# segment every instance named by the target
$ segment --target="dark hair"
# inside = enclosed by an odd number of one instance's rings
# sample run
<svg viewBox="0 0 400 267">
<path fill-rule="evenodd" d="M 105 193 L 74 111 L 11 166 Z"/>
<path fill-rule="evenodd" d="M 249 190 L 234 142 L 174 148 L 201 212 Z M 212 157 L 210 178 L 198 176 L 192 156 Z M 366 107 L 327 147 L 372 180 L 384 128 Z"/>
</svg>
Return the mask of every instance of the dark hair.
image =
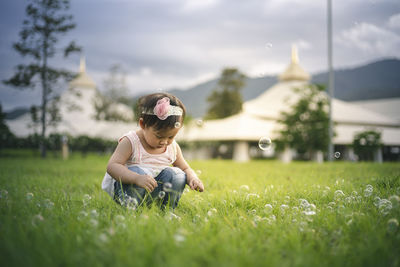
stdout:
<svg viewBox="0 0 400 267">
<path fill-rule="evenodd" d="M 176 123 L 176 122 L 183 123 L 185 117 L 186 111 L 184 104 L 176 97 L 168 93 L 156 93 L 148 95 L 139 98 L 138 103 L 139 119 L 142 118 L 145 126 L 149 127 L 153 127 L 157 130 L 168 128 L 174 128 Z M 182 108 L 183 112 L 182 116 L 172 115 L 168 116 L 165 120 L 160 120 L 156 115 L 143 114 L 144 110 L 145 111 L 153 110 L 158 100 L 159 100 L 167 96 L 170 100 L 170 105 L 177 106 Z"/>
</svg>

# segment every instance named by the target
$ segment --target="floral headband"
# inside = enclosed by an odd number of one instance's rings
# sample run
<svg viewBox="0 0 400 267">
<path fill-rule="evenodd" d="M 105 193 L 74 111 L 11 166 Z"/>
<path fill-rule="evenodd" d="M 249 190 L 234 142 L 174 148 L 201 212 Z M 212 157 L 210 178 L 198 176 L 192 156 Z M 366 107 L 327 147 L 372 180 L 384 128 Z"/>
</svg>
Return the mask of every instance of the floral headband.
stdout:
<svg viewBox="0 0 400 267">
<path fill-rule="evenodd" d="M 170 105 L 170 100 L 167 96 L 163 98 L 158 100 L 157 103 L 153 109 L 153 110 L 142 111 L 142 114 L 151 115 L 156 115 L 160 120 L 164 120 L 168 118 L 168 117 L 172 115 L 181 116 L 183 115 L 183 109 L 177 106 Z"/>
</svg>

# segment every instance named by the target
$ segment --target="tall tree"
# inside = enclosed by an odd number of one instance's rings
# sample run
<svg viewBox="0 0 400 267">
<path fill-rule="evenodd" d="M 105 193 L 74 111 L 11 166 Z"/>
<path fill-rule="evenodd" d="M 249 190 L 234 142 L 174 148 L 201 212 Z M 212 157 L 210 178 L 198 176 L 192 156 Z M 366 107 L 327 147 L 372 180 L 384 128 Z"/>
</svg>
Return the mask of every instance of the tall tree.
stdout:
<svg viewBox="0 0 400 267">
<path fill-rule="evenodd" d="M 125 78 L 125 72 L 119 64 L 115 64 L 110 67 L 108 78 L 104 80 L 104 88 L 103 93 L 97 91 L 96 97 L 94 105 L 96 112 L 95 118 L 98 120 L 115 121 L 123 121 L 127 122 L 132 121 L 127 115 L 115 109 L 115 106 L 120 103 L 131 106 L 133 110 L 134 109 L 132 101 L 128 97 L 128 89 L 126 85 Z"/>
<path fill-rule="evenodd" d="M 241 90 L 244 86 L 246 77 L 244 74 L 240 73 L 238 69 L 234 68 L 225 68 L 222 72 L 221 77 L 218 82 L 217 87 L 213 91 L 208 97 L 207 100 L 210 103 L 207 113 L 205 117 L 208 119 L 214 119 L 227 117 L 231 115 L 235 114 L 241 111 L 242 109 L 243 100 L 241 94 Z"/>
<path fill-rule="evenodd" d="M 22 29 L 19 34 L 20 40 L 13 44 L 13 48 L 23 57 L 27 56 L 31 58 L 32 62 L 28 64 L 18 64 L 14 76 L 7 80 L 3 81 L 5 84 L 13 86 L 20 89 L 40 87 L 42 92 L 40 112 L 41 116 L 41 136 L 40 149 L 42 158 L 46 156 L 45 135 L 46 137 L 46 127 L 49 120 L 46 116 L 47 113 L 51 113 L 50 117 L 59 119 L 59 117 L 53 113 L 57 110 L 53 108 L 48 109 L 48 103 L 53 100 L 57 100 L 54 90 L 57 83 L 61 78 L 70 79 L 74 76 L 68 70 L 52 68 L 49 64 L 49 59 L 54 58 L 59 50 L 56 46 L 59 40 L 58 38 L 77 26 L 72 21 L 72 15 L 67 14 L 69 7 L 69 0 L 31 0 L 26 8 L 26 19 L 24 20 Z M 72 52 L 80 51 L 80 48 L 76 45 L 75 41 L 71 41 L 66 47 L 62 49 L 65 58 Z"/>
<path fill-rule="evenodd" d="M 324 92 L 324 86 L 318 85 L 308 85 L 301 88 L 295 88 L 294 90 L 299 96 L 298 101 L 291 106 L 291 110 L 287 111 L 281 113 L 281 118 L 277 121 L 282 124 L 282 128 L 279 132 L 279 137 L 276 141 L 277 149 L 281 150 L 286 146 L 293 148 L 301 155 L 309 154 L 310 156 L 317 151 L 321 151 L 326 152 L 329 140 L 329 135 L 328 131 L 329 121 L 327 110 L 328 101 L 327 96 Z"/>
</svg>

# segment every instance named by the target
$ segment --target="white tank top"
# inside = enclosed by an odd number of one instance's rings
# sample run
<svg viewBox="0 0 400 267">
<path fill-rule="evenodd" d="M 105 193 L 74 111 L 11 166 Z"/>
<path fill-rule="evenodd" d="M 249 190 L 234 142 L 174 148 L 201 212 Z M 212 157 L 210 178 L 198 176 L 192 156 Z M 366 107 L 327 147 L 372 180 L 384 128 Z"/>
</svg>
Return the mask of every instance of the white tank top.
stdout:
<svg viewBox="0 0 400 267">
<path fill-rule="evenodd" d="M 128 167 L 133 166 L 137 166 L 141 168 L 145 173 L 153 177 L 155 177 L 164 169 L 171 166 L 176 160 L 177 154 L 177 144 L 175 139 L 171 144 L 167 146 L 165 152 L 158 154 L 151 154 L 146 151 L 143 146 L 138 136 L 135 131 L 130 131 L 119 138 L 118 143 L 125 137 L 127 137 L 131 144 L 132 148 L 132 153 L 128 160 L 126 161 L 125 165 Z M 102 182 L 102 189 L 107 192 L 112 197 L 114 193 L 114 184 L 115 180 L 106 172 Z"/>
</svg>

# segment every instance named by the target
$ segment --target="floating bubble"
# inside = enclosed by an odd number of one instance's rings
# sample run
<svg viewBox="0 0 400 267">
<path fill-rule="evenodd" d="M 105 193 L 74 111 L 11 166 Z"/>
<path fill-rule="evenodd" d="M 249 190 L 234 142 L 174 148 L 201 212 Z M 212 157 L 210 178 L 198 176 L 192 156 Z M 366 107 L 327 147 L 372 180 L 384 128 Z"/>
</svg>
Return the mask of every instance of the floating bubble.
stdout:
<svg viewBox="0 0 400 267">
<path fill-rule="evenodd" d="M 310 206 L 309 202 L 305 199 L 299 199 L 300 204 L 300 208 L 305 209 L 309 207 Z"/>
<path fill-rule="evenodd" d="M 370 197 L 372 195 L 373 191 L 373 189 L 368 187 L 368 189 L 367 187 L 364 191 L 364 197 Z"/>
<path fill-rule="evenodd" d="M 33 193 L 27 193 L 26 195 L 26 199 L 30 201 L 31 200 L 32 200 L 34 196 Z"/>
<path fill-rule="evenodd" d="M 395 208 L 399 208 L 400 206 L 400 197 L 396 195 L 392 195 L 389 199 L 389 201 L 393 204 L 391 205 Z"/>
<path fill-rule="evenodd" d="M 379 211 L 385 215 L 390 212 L 390 211 L 392 208 L 392 202 L 387 199 L 381 199 L 378 205 L 378 207 Z"/>
<path fill-rule="evenodd" d="M 45 208 L 50 209 L 52 209 L 54 207 L 54 203 L 48 199 L 45 199 L 43 204 Z"/>
<path fill-rule="evenodd" d="M 381 200 L 379 196 L 376 196 L 373 201 L 374 206 L 378 207 Z"/>
<path fill-rule="evenodd" d="M 202 171 L 200 170 L 196 170 L 196 173 L 199 177 L 202 173 Z"/>
<path fill-rule="evenodd" d="M 32 225 L 36 227 L 37 226 L 42 222 L 44 221 L 44 219 L 42 215 L 40 214 L 36 214 L 38 215 L 33 216 L 32 221 Z"/>
<path fill-rule="evenodd" d="M 0 191 L 0 199 L 7 199 L 8 197 L 8 191 L 3 189 L 3 190 Z"/>
<path fill-rule="evenodd" d="M 283 203 L 280 207 L 281 212 L 285 212 L 289 207 L 288 205 L 284 204 Z"/>
<path fill-rule="evenodd" d="M 217 213 L 217 210 L 215 208 L 213 208 L 211 209 L 207 212 L 208 217 L 209 216 L 210 217 Z"/>
<path fill-rule="evenodd" d="M 91 197 L 90 195 L 86 194 L 83 196 L 83 200 L 81 201 L 83 201 L 83 205 L 86 206 L 90 203 Z"/>
<path fill-rule="evenodd" d="M 272 46 L 272 43 L 266 43 L 265 47 L 268 49 L 272 48 L 273 44 Z"/>
<path fill-rule="evenodd" d="M 251 198 L 260 198 L 258 194 L 252 193 L 250 193 L 246 195 L 246 200 L 250 199 Z"/>
<path fill-rule="evenodd" d="M 362 138 L 359 140 L 360 145 L 364 146 L 365 144 L 366 146 L 366 139 Z"/>
<path fill-rule="evenodd" d="M 228 150 L 228 146 L 225 144 L 223 144 L 218 147 L 218 151 L 222 154 L 225 154 Z"/>
<path fill-rule="evenodd" d="M 203 126 L 204 123 L 202 119 L 198 119 L 197 121 L 196 119 L 196 125 L 200 127 Z"/>
<path fill-rule="evenodd" d="M 158 195 L 158 197 L 162 199 L 163 198 L 164 198 L 166 193 L 164 191 L 160 191 Z"/>
<path fill-rule="evenodd" d="M 117 224 L 120 224 L 125 222 L 125 217 L 122 215 L 116 215 L 114 219 Z"/>
<path fill-rule="evenodd" d="M 164 182 L 163 189 L 165 192 L 171 192 L 172 190 L 172 184 L 168 182 L 166 182 L 165 184 Z"/>
<path fill-rule="evenodd" d="M 307 216 L 311 216 L 316 214 L 316 212 L 312 210 L 306 210 L 308 211 L 303 211 L 302 213 Z"/>
<path fill-rule="evenodd" d="M 80 211 L 77 217 L 78 220 L 81 221 L 85 219 L 88 215 L 86 211 Z"/>
<path fill-rule="evenodd" d="M 180 128 L 181 127 L 181 123 L 179 122 L 175 122 L 174 127 L 176 128 Z"/>
<path fill-rule="evenodd" d="M 272 142 L 270 138 L 266 137 L 261 137 L 258 144 L 260 149 L 264 150 L 268 150 L 271 146 Z"/>
<path fill-rule="evenodd" d="M 265 204 L 265 206 L 264 206 L 267 212 L 268 212 L 272 211 L 273 207 L 271 204 Z"/>
<path fill-rule="evenodd" d="M 247 185 L 241 185 L 240 188 L 242 190 L 249 191 L 249 186 Z"/>
<path fill-rule="evenodd" d="M 336 190 L 334 193 L 334 199 L 337 200 L 343 198 L 345 195 L 342 190 Z"/>
<path fill-rule="evenodd" d="M 125 205 L 128 209 L 135 210 L 138 205 L 138 201 L 137 199 L 130 196 L 127 196 L 125 200 Z"/>
<path fill-rule="evenodd" d="M 90 213 L 91 217 L 96 218 L 98 217 L 98 212 L 94 209 L 90 211 Z"/>
<path fill-rule="evenodd" d="M 90 223 L 91 226 L 96 227 L 97 227 L 99 223 L 98 222 L 96 219 L 90 219 L 89 223 Z"/>
<path fill-rule="evenodd" d="M 334 155 L 335 158 L 338 159 L 340 158 L 341 154 L 340 152 L 335 152 Z"/>
<path fill-rule="evenodd" d="M 391 234 L 393 234 L 397 232 L 399 225 L 399 223 L 397 219 L 395 218 L 391 218 L 393 219 L 389 219 L 387 225 L 387 231 Z"/>
<path fill-rule="evenodd" d="M 101 233 L 98 238 L 98 241 L 102 243 L 106 243 L 108 241 L 108 237 L 105 233 Z"/>
</svg>

